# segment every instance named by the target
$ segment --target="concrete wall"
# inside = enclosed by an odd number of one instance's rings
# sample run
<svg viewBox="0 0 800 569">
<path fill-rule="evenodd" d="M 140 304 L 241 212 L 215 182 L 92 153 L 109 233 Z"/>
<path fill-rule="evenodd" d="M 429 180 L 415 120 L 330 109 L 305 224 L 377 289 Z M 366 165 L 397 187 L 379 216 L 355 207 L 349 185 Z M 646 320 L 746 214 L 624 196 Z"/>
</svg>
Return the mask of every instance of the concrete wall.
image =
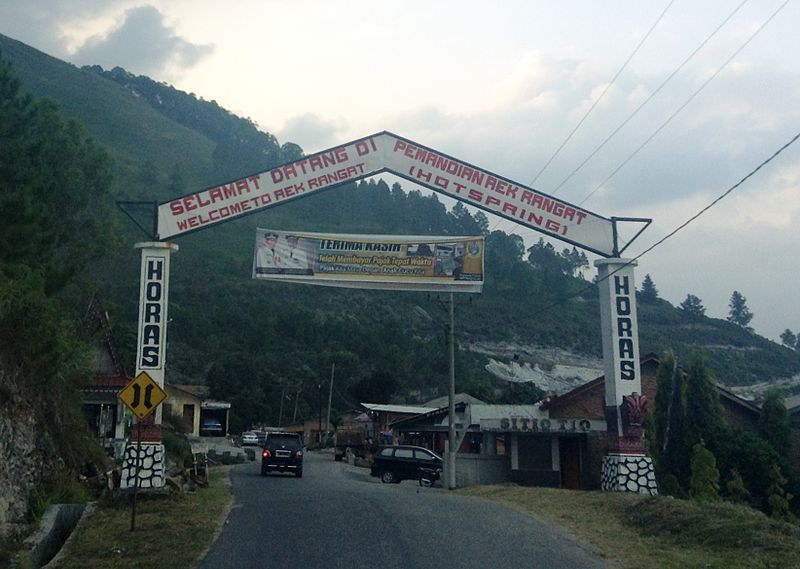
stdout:
<svg viewBox="0 0 800 569">
<path fill-rule="evenodd" d="M 508 457 L 504 455 L 497 455 L 493 456 L 473 454 L 457 454 L 456 469 L 456 484 L 459 488 L 468 486 L 484 484 L 495 484 L 507 482 L 509 479 L 509 472 Z"/>
</svg>

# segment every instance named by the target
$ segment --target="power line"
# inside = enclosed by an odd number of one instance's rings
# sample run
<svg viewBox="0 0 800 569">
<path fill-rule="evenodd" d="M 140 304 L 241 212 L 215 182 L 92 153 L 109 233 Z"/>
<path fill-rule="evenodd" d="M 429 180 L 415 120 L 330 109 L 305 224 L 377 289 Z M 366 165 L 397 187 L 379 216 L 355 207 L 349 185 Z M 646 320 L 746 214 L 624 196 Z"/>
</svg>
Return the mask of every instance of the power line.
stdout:
<svg viewBox="0 0 800 569">
<path fill-rule="evenodd" d="M 560 152 L 573 136 L 603 98 L 628 64 L 637 53 L 647 39 L 675 1 L 671 0 L 661 13 L 645 35 L 638 44 L 598 97 L 577 124 L 536 175 L 530 184 L 532 186 Z"/>
<path fill-rule="evenodd" d="M 588 193 L 578 205 L 582 205 L 612 178 L 654 138 L 713 80 L 758 34 L 784 7 L 788 4 L 789 0 L 785 1 L 732 55 L 696 90 L 691 94 L 689 98 L 658 127 L 650 136 L 619 165 L 596 187 L 589 194 Z"/>
<path fill-rule="evenodd" d="M 575 175 L 587 163 L 625 126 L 638 114 L 640 110 L 656 96 L 679 71 L 697 54 L 742 7 L 749 0 L 743 0 L 717 27 L 714 31 L 701 42 L 678 66 L 675 70 L 671 72 L 663 82 L 619 125 L 565 178 L 562 181 L 550 194 L 555 195 L 561 187 Z"/>
<path fill-rule="evenodd" d="M 573 294 L 555 301 L 533 314 L 534 317 L 560 305 L 594 288 L 601 282 L 609 278 L 617 272 L 639 260 L 643 256 L 662 244 L 687 226 L 735 190 L 799 139 L 800 139 L 800 131 L 786 143 L 773 153 L 770 157 L 763 161 L 735 184 L 728 189 L 706 206 L 672 231 L 664 237 L 642 252 L 604 277 L 590 284 Z"/>
<path fill-rule="evenodd" d="M 738 182 L 732 186 L 708 205 L 664 237 L 635 257 L 632 261 L 636 261 L 644 255 L 648 253 L 687 226 L 720 201 L 736 189 L 795 142 L 800 138 L 800 131 L 795 136 L 781 147 Z"/>
</svg>

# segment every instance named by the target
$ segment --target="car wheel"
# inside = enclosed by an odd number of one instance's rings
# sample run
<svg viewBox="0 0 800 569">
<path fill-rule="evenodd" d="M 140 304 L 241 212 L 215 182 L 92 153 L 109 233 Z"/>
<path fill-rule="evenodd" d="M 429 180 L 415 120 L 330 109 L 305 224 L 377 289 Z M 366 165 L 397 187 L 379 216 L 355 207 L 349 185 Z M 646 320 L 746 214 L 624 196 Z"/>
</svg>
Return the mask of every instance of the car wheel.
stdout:
<svg viewBox="0 0 800 569">
<path fill-rule="evenodd" d="M 298 469 L 295 473 L 295 474 L 297 478 L 301 478 L 303 473 L 302 469 Z"/>
<path fill-rule="evenodd" d="M 267 476 L 267 475 L 269 471 L 266 469 L 262 468 L 261 471 L 261 476 Z"/>
<path fill-rule="evenodd" d="M 396 483 L 398 482 L 397 478 L 393 472 L 386 470 L 382 471 L 380 477 L 382 482 L 387 484 Z"/>
</svg>

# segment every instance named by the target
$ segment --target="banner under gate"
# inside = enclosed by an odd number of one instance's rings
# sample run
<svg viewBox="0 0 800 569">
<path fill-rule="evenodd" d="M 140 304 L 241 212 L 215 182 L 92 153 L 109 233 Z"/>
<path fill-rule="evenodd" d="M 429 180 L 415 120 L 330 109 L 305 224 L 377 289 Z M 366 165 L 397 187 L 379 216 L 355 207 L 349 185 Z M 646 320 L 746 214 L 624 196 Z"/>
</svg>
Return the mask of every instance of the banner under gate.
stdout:
<svg viewBox="0 0 800 569">
<path fill-rule="evenodd" d="M 367 235 L 291 232 L 257 228 L 253 267 L 253 278 L 338 287 L 444 292 L 467 292 L 478 293 L 482 291 L 484 270 L 484 237 Z"/>
</svg>

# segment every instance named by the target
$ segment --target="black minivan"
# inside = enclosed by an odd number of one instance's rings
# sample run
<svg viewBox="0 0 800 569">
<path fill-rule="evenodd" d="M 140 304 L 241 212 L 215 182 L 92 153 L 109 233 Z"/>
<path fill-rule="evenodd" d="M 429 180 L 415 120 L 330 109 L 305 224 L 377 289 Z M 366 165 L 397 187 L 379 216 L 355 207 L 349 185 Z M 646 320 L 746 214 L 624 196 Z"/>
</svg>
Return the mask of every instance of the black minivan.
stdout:
<svg viewBox="0 0 800 569">
<path fill-rule="evenodd" d="M 375 454 L 371 468 L 371 475 L 380 477 L 382 483 L 398 483 L 406 479 L 434 481 L 440 479 L 442 468 L 442 458 L 431 451 L 422 447 L 404 445 L 383 447 Z"/>
<path fill-rule="evenodd" d="M 267 432 L 262 453 L 261 475 L 266 476 L 270 471 L 293 472 L 298 478 L 302 477 L 303 469 L 303 440 L 301 435 L 295 433 L 281 432 Z"/>
</svg>

